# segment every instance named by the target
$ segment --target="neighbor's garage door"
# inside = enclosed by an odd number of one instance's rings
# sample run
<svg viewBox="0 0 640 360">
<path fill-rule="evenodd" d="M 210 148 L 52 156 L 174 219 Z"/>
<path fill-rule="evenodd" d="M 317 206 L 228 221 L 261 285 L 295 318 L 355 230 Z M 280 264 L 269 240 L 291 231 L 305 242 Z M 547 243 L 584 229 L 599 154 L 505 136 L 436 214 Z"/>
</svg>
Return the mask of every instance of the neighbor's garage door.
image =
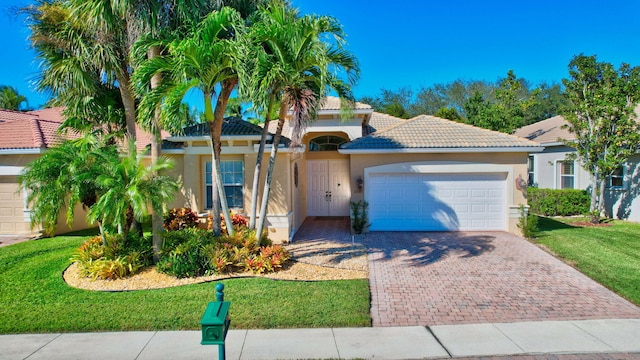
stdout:
<svg viewBox="0 0 640 360">
<path fill-rule="evenodd" d="M 29 224 L 25 223 L 23 214 L 24 202 L 22 192 L 18 192 L 17 176 L 0 176 L 0 234 L 15 234 L 24 232 L 29 230 Z"/>
<path fill-rule="evenodd" d="M 367 181 L 367 200 L 369 204 L 369 213 L 370 231 L 401 231 L 406 230 L 423 231 L 470 230 L 505 230 L 506 204 L 506 174 L 447 174 L 377 173 L 369 174 Z"/>
</svg>

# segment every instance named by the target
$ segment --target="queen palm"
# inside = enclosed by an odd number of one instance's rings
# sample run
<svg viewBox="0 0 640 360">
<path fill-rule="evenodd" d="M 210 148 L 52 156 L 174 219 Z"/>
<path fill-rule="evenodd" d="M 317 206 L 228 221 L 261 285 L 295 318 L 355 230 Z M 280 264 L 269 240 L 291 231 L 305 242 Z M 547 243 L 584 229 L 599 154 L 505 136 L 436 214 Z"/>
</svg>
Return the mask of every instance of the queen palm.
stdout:
<svg viewBox="0 0 640 360">
<path fill-rule="evenodd" d="M 213 233 L 220 234 L 218 215 L 221 207 L 224 214 L 229 213 L 221 177 L 220 168 L 221 133 L 224 114 L 228 100 L 238 81 L 239 58 L 243 45 L 244 22 L 237 11 L 228 7 L 224 7 L 211 13 L 185 38 L 172 41 L 165 46 L 166 55 L 156 56 L 142 62 L 134 75 L 136 84 L 148 84 L 155 75 L 162 74 L 162 82 L 148 92 L 142 99 L 140 106 L 143 112 L 152 113 L 160 103 L 161 118 L 172 119 L 177 116 L 184 98 L 189 91 L 196 89 L 202 93 L 204 101 L 204 116 L 209 126 L 211 140 L 213 185 L 217 184 L 213 203 L 214 225 Z M 229 216 L 224 216 L 228 231 L 234 232 Z M 215 109 L 212 101 L 216 97 Z"/>
<path fill-rule="evenodd" d="M 18 90 L 15 87 L 3 85 L 0 85 L 0 109 L 14 110 L 18 111 L 23 107 L 23 103 L 28 109 L 28 101 L 26 97 L 20 94 Z"/>
<path fill-rule="evenodd" d="M 339 96 L 347 101 L 353 100 L 350 87 L 357 79 L 359 71 L 356 59 L 342 47 L 343 35 L 341 27 L 333 17 L 309 15 L 300 18 L 297 11 L 283 1 L 277 0 L 263 8 L 250 33 L 257 52 L 251 58 L 256 60 L 252 67 L 251 81 L 241 86 L 257 107 L 264 109 L 267 114 L 265 128 L 268 127 L 271 111 L 276 104 L 280 104 L 278 125 L 272 146 L 262 198 L 259 220 L 256 226 L 258 237 L 262 232 L 265 221 L 273 170 L 287 110 L 292 111 L 291 122 L 293 131 L 292 147 L 299 144 L 306 125 L 315 118 L 315 113 L 322 98 L 326 96 L 329 90 L 334 90 Z M 266 134 L 265 130 L 260 146 L 254 179 L 251 219 L 256 219 L 257 188 Z M 341 70 L 348 75 L 348 83 L 337 75 Z M 322 37 L 332 37 L 334 42 L 328 43 L 321 40 Z"/>
</svg>

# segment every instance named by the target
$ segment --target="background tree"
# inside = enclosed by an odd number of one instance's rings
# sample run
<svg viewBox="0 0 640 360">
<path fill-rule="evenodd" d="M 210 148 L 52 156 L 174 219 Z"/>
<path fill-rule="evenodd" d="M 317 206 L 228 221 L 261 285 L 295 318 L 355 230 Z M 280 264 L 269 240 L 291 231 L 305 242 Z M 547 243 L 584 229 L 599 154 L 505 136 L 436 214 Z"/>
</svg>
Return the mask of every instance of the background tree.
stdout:
<svg viewBox="0 0 640 360">
<path fill-rule="evenodd" d="M 0 85 L 0 109 L 14 110 L 17 111 L 23 110 L 24 111 L 29 110 L 29 106 L 27 98 L 19 93 L 18 89 L 14 87 L 5 85 Z"/>
<path fill-rule="evenodd" d="M 600 215 L 605 214 L 604 195 L 607 178 L 617 169 L 623 165 L 631 155 L 635 154 L 640 144 L 640 127 L 634 110 L 640 99 L 640 68 L 623 64 L 617 69 L 609 63 L 597 61 L 596 55 L 588 56 L 581 54 L 574 57 L 569 64 L 569 78 L 563 79 L 570 105 L 565 114 L 569 131 L 576 135 L 576 140 L 566 144 L 576 149 L 577 157 L 581 164 L 591 174 L 591 221 L 595 223 L 600 221 Z"/>
</svg>

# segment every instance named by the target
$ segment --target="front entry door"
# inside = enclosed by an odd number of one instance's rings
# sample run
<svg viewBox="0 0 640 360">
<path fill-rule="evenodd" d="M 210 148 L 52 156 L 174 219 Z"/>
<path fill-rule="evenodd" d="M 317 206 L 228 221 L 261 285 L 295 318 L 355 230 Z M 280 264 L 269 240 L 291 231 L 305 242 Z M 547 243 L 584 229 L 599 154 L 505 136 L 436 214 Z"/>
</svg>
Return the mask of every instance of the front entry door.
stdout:
<svg viewBox="0 0 640 360">
<path fill-rule="evenodd" d="M 349 164 L 349 160 L 311 160 L 307 162 L 307 216 L 349 216 L 350 212 L 350 197 Z"/>
</svg>

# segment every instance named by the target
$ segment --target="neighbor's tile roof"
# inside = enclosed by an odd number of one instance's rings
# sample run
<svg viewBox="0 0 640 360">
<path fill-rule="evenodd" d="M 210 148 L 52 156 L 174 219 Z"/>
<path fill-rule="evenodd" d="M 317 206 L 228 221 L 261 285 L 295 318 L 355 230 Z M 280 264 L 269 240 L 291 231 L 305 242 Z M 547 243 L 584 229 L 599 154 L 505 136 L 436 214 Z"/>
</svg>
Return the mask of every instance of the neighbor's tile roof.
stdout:
<svg viewBox="0 0 640 360">
<path fill-rule="evenodd" d="M 573 134 L 564 126 L 568 124 L 564 117 L 558 115 L 545 120 L 534 123 L 520 128 L 515 131 L 514 135 L 538 142 L 542 144 L 560 142 L 563 140 L 567 140 L 571 141 L 576 139 L 574 134 Z"/>
<path fill-rule="evenodd" d="M 399 123 L 386 129 L 352 141 L 343 145 L 342 149 L 358 150 L 379 149 L 398 149 L 477 148 L 477 149 L 502 147 L 506 148 L 531 147 L 538 147 L 538 143 L 511 135 L 479 128 L 469 125 L 427 115 L 422 115 Z"/>
<path fill-rule="evenodd" d="M 321 104 L 320 110 L 340 110 L 340 98 L 332 96 L 326 96 Z M 362 110 L 373 109 L 370 105 L 358 102 L 355 102 L 355 106 L 354 110 Z"/>
<path fill-rule="evenodd" d="M 61 108 L 55 108 L 44 111 L 19 112 L 7 110 L 0 110 L 0 149 L 8 150 L 11 149 L 30 149 L 47 148 L 56 144 L 61 140 L 61 136 L 57 134 L 57 130 L 62 122 L 61 116 L 57 113 L 61 112 Z"/>
<path fill-rule="evenodd" d="M 0 149 L 5 150 L 13 150 L 32 149 L 49 148 L 56 145 L 65 138 L 74 138 L 78 136 L 72 133 L 60 134 L 57 131 L 64 120 L 62 113 L 65 107 L 54 107 L 45 109 L 26 112 L 19 112 L 7 110 L 0 110 Z M 142 150 L 148 147 L 151 142 L 151 135 L 145 131 L 136 124 L 137 146 L 138 151 Z M 165 138 L 169 136 L 168 132 L 162 130 L 162 137 Z"/>
</svg>

